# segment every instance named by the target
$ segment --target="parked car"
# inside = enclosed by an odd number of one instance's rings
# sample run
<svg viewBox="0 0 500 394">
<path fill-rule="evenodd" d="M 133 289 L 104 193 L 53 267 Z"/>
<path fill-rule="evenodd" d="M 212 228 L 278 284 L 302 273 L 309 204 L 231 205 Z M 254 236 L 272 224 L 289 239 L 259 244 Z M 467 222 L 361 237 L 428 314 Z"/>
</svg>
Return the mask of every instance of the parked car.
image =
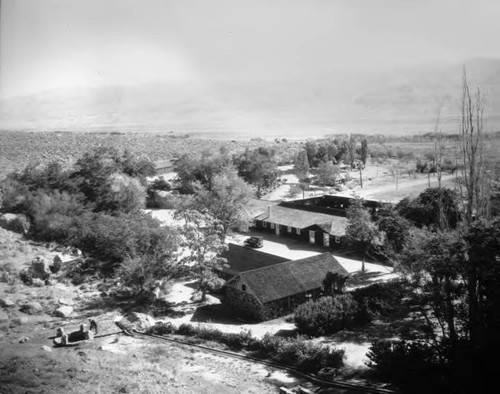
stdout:
<svg viewBox="0 0 500 394">
<path fill-rule="evenodd" d="M 263 247 L 263 238 L 259 236 L 252 236 L 247 239 L 246 239 L 244 243 L 245 245 L 246 246 L 254 248 L 259 248 Z"/>
</svg>

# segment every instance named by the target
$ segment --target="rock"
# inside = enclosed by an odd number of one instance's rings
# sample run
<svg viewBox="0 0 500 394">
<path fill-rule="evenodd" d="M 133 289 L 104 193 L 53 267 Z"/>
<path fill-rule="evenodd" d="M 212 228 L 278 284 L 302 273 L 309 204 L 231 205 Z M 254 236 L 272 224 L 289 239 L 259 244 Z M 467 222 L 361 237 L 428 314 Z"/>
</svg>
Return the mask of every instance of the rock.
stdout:
<svg viewBox="0 0 500 394">
<path fill-rule="evenodd" d="M 74 301 L 72 299 L 66 298 L 59 298 L 58 302 L 62 305 L 72 306 L 74 305 Z"/>
<path fill-rule="evenodd" d="M 4 271 L 0 273 L 0 282 L 9 283 L 11 280 L 11 276 L 9 272 L 5 271 Z"/>
<path fill-rule="evenodd" d="M 52 349 L 49 347 L 45 345 L 43 345 L 42 347 L 41 345 L 41 350 L 48 352 L 52 352 Z"/>
<path fill-rule="evenodd" d="M 43 309 L 40 303 L 33 301 L 34 302 L 29 302 L 21 306 L 20 310 L 24 313 L 32 315 L 42 313 Z"/>
<path fill-rule="evenodd" d="M 45 281 L 41 279 L 37 278 L 33 278 L 31 284 L 36 287 L 41 287 L 45 286 Z"/>
<path fill-rule="evenodd" d="M 55 316 L 64 318 L 68 317 L 72 314 L 73 310 L 74 309 L 70 306 L 62 306 L 58 308 L 54 313 Z"/>
<path fill-rule="evenodd" d="M 22 214 L 17 214 L 7 213 L 0 216 L 0 227 L 7 229 L 7 230 L 26 234 L 29 229 L 30 225 L 29 221 L 26 215 Z"/>
<path fill-rule="evenodd" d="M 53 286 L 57 283 L 54 279 L 49 277 L 49 278 L 45 280 L 45 285 L 48 286 Z"/>
<path fill-rule="evenodd" d="M 18 316 L 13 319 L 13 323 L 17 324 L 16 325 L 26 324 L 30 321 L 29 320 L 26 316 Z"/>
<path fill-rule="evenodd" d="M 156 322 L 154 318 L 147 314 L 135 312 L 131 312 L 122 318 L 119 322 L 126 326 L 130 325 L 137 330 L 141 331 L 153 326 Z"/>
<path fill-rule="evenodd" d="M 15 302 L 11 299 L 7 297 L 5 298 L 0 298 L 0 306 L 5 307 L 11 307 L 15 305 Z"/>
<path fill-rule="evenodd" d="M 82 284 L 79 288 L 79 289 L 84 291 L 89 289 L 89 286 L 86 284 Z"/>
<path fill-rule="evenodd" d="M 21 343 L 25 343 L 30 341 L 30 338 L 28 337 L 24 337 L 20 338 L 18 342 Z"/>
<path fill-rule="evenodd" d="M 0 322 L 4 322 L 9 321 L 9 317 L 7 313 L 3 311 L 0 310 Z"/>
</svg>

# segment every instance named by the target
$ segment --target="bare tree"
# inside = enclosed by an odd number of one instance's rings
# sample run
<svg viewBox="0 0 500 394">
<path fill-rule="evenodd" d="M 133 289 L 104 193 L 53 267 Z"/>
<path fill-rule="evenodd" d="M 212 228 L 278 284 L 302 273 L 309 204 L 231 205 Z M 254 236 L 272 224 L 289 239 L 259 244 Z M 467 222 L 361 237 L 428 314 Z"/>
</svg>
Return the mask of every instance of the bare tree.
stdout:
<svg viewBox="0 0 500 394">
<path fill-rule="evenodd" d="M 463 74 L 460 137 L 461 141 L 462 167 L 460 189 L 463 200 L 467 201 L 465 212 L 465 229 L 470 228 L 474 218 L 488 218 L 490 214 L 490 207 L 491 175 L 489 174 L 484 154 L 484 137 L 483 122 L 484 102 L 481 90 L 477 88 L 476 93 L 472 96 L 469 88 L 465 68 Z M 479 268 L 469 260 L 473 257 L 468 255 L 467 274 L 469 329 L 470 338 L 474 349 L 481 348 L 484 337 L 484 328 L 481 324 L 480 311 L 480 296 L 479 292 L 480 278 Z"/>
<path fill-rule="evenodd" d="M 466 223 L 470 226 L 474 216 L 488 218 L 490 213 L 489 199 L 491 183 L 491 176 L 488 170 L 484 154 L 484 134 L 483 123 L 484 101 L 480 87 L 472 96 L 469 88 L 465 68 L 463 74 L 463 81 L 461 111 L 461 124 L 460 129 L 461 151 L 463 163 L 462 168 L 462 181 L 460 185 L 461 194 L 467 202 L 465 215 Z"/>
</svg>

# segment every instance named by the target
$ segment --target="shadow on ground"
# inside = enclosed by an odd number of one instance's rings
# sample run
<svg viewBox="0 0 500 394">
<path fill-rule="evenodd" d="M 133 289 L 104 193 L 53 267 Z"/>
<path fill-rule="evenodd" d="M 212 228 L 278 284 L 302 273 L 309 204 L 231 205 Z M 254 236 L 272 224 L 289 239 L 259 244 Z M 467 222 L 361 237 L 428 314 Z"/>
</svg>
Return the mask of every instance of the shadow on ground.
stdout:
<svg viewBox="0 0 500 394">
<path fill-rule="evenodd" d="M 198 307 L 194 313 L 191 319 L 192 322 L 201 322 L 225 324 L 255 324 L 259 323 L 258 321 L 247 319 L 237 315 L 229 308 L 222 304 L 212 304 Z"/>
</svg>

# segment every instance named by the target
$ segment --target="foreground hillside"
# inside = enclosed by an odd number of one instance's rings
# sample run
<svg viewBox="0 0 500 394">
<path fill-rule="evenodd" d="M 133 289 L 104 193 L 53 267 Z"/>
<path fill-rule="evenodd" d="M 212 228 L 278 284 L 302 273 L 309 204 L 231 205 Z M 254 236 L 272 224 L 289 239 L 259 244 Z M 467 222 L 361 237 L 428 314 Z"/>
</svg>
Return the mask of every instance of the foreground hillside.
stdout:
<svg viewBox="0 0 500 394">
<path fill-rule="evenodd" d="M 280 385 L 294 383 L 294 379 L 266 367 L 241 360 L 228 359 L 197 350 L 187 349 L 179 345 L 153 342 L 125 336 L 114 324 L 123 311 L 119 305 L 106 305 L 102 297 L 103 284 L 96 281 L 75 286 L 59 275 L 50 286 L 25 286 L 17 277 L 17 273 L 24 268 L 38 255 L 50 261 L 57 254 L 64 260 L 75 258 L 26 241 L 19 235 L 0 228 L 0 327 L 0 393 L 81 393 L 90 389 L 95 393 L 232 393 L 254 393 L 277 392 Z M 87 345 L 70 348 L 52 348 L 52 339 L 58 327 L 64 327 L 67 333 L 78 328 L 79 324 L 88 322 L 89 316 L 97 321 L 99 332 L 94 341 Z M 55 310 L 62 305 L 70 305 L 73 310 L 66 318 L 56 316 Z M 12 275 L 4 275 L 7 270 Z"/>
</svg>

